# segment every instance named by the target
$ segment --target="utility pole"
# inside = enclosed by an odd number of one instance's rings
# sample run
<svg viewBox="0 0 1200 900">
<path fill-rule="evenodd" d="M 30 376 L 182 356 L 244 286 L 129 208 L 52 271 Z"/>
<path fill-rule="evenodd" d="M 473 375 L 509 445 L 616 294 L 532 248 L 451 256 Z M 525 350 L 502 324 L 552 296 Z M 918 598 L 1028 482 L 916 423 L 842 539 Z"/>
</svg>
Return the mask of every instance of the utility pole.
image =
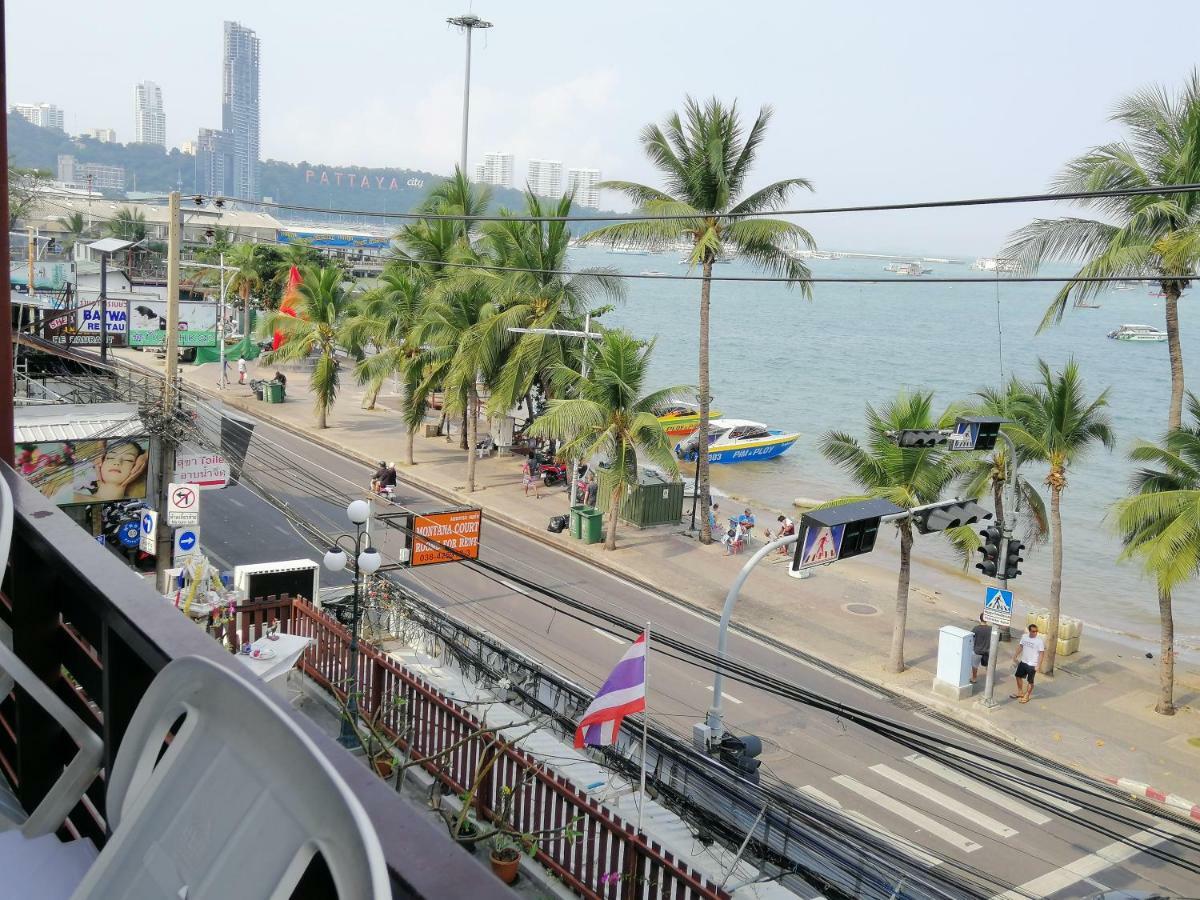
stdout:
<svg viewBox="0 0 1200 900">
<path fill-rule="evenodd" d="M 472 14 L 467 14 L 459 16 L 448 18 L 447 22 L 465 31 L 466 39 L 466 50 L 463 109 L 460 163 L 460 169 L 464 178 L 468 177 L 467 169 L 469 112 L 471 69 L 472 35 L 474 28 L 487 29 L 493 27 L 493 23 L 486 21 Z"/>
<path fill-rule="evenodd" d="M 179 191 L 169 193 L 168 212 L 167 288 L 167 329 L 165 337 L 166 356 L 163 389 L 163 410 L 165 426 L 158 442 L 157 486 L 155 508 L 160 512 L 156 537 L 156 575 L 159 588 L 165 589 L 163 574 L 171 566 L 174 543 L 172 529 L 167 523 L 167 493 L 175 469 L 176 449 L 175 435 L 178 427 L 175 417 L 178 401 L 177 385 L 178 365 L 179 286 L 180 278 L 181 232 L 182 217 Z"/>
<path fill-rule="evenodd" d="M 1012 526 L 1020 510 L 1020 494 L 1017 478 L 1017 469 L 1018 461 L 1015 444 L 1009 435 L 1001 431 L 998 436 L 1005 442 L 1008 453 L 1004 490 L 1002 495 L 1004 499 L 1004 516 L 998 524 L 1001 530 L 1001 555 L 997 566 L 996 579 L 1001 589 L 1007 589 L 1008 580 L 1003 562 L 1007 557 L 1009 543 L 1014 539 Z M 985 687 L 981 705 L 989 708 L 995 705 L 994 693 L 996 674 L 998 648 L 1001 636 L 999 627 L 992 623 L 989 644 L 989 658 L 985 673 Z"/>
</svg>

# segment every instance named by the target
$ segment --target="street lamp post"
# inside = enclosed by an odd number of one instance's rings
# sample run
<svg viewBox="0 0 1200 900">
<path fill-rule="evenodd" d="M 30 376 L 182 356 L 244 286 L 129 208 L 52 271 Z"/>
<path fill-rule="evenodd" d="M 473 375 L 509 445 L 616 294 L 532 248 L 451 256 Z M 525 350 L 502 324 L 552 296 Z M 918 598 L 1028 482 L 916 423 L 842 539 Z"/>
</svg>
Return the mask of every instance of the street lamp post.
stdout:
<svg viewBox="0 0 1200 900">
<path fill-rule="evenodd" d="M 588 352 L 587 341 L 601 338 L 603 333 L 594 333 L 590 331 L 590 321 L 591 315 L 590 310 L 585 316 L 584 331 L 557 329 L 511 327 L 506 330 L 512 333 L 525 333 L 577 338 L 585 341 L 581 365 L 581 377 L 586 379 L 589 371 L 588 364 Z M 576 503 L 578 460 L 573 460 L 571 464 L 571 471 L 569 485 L 569 506 Z"/>
<path fill-rule="evenodd" d="M 370 537 L 365 528 L 370 515 L 370 505 L 364 500 L 355 500 L 347 507 L 347 516 L 357 531 L 354 537 L 347 534 L 339 535 L 324 556 L 323 563 L 327 569 L 334 572 L 344 570 L 349 562 L 353 561 L 353 588 L 350 654 L 350 676 L 347 687 L 347 712 L 342 721 L 338 741 L 343 747 L 352 748 L 361 742 L 355 725 L 358 711 L 357 695 L 358 685 L 358 647 L 360 588 L 360 572 L 371 576 L 381 565 L 380 553 L 368 542 Z M 342 545 L 342 540 L 351 541 L 353 545 L 349 553 Z M 364 537 L 368 543 L 363 547 Z"/>
<path fill-rule="evenodd" d="M 447 22 L 465 31 L 466 39 L 466 47 L 464 89 L 461 143 L 460 165 L 463 177 L 467 177 L 467 158 L 471 68 L 472 36 L 474 28 L 487 29 L 493 27 L 492 23 L 472 14 L 467 14 L 459 16 L 448 18 Z"/>
</svg>

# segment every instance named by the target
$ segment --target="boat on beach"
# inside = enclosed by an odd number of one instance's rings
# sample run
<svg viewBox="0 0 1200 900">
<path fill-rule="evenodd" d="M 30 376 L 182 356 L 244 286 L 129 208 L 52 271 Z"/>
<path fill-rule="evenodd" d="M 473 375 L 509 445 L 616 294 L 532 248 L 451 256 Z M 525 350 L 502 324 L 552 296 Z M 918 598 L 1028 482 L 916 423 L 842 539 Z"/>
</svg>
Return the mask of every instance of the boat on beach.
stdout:
<svg viewBox="0 0 1200 900">
<path fill-rule="evenodd" d="M 1107 335 L 1110 339 L 1133 342 L 1162 342 L 1167 340 L 1168 336 L 1166 332 L 1149 325 L 1133 324 L 1124 324 Z"/>
<path fill-rule="evenodd" d="M 676 440 L 680 440 L 693 434 L 698 429 L 700 418 L 698 404 L 690 401 L 671 400 L 668 405 L 663 407 L 657 415 L 658 420 L 663 424 L 666 434 Z M 710 409 L 710 427 L 715 419 L 719 418 L 723 414 L 718 410 Z"/>
<path fill-rule="evenodd" d="M 717 419 L 710 421 L 709 438 L 709 464 L 723 464 L 764 460 L 776 457 L 787 451 L 800 438 L 798 433 L 769 428 L 763 423 L 732 419 Z M 675 446 L 676 458 L 687 461 L 694 461 L 698 454 L 698 437 L 694 434 L 689 438 Z"/>
</svg>

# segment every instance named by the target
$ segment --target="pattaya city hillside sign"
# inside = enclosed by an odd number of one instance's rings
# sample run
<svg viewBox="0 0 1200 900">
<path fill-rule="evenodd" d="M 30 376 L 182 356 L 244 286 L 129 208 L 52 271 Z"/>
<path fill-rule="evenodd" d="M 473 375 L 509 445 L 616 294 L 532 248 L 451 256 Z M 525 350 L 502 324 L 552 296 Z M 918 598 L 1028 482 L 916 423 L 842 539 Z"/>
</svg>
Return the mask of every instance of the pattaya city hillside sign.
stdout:
<svg viewBox="0 0 1200 900">
<path fill-rule="evenodd" d="M 421 188 L 425 185 L 423 179 L 412 177 L 402 181 L 399 177 L 384 175 L 373 175 L 362 173 L 307 169 L 305 173 L 305 185 L 315 185 L 324 187 L 360 190 L 391 191 L 399 190 L 405 187 L 414 188 Z"/>
</svg>

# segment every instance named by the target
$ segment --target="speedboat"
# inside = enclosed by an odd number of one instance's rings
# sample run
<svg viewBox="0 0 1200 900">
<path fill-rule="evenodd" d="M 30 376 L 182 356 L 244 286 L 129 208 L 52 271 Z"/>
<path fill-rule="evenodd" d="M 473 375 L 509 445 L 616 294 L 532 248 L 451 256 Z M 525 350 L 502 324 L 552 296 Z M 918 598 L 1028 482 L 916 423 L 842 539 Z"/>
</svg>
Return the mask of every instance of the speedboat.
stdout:
<svg viewBox="0 0 1200 900">
<path fill-rule="evenodd" d="M 761 423 L 732 419 L 715 419 L 710 422 L 709 439 L 709 462 L 713 464 L 732 463 L 770 459 L 783 454 L 798 440 L 799 434 L 770 428 Z M 694 435 L 675 446 L 675 453 L 678 459 L 689 461 L 696 460 L 698 453 L 698 435 Z"/>
<path fill-rule="evenodd" d="M 664 406 L 658 414 L 658 420 L 663 424 L 666 434 L 676 440 L 680 440 L 694 433 L 698 429 L 700 418 L 698 404 L 689 401 L 671 400 L 668 405 Z M 723 414 L 718 410 L 710 410 L 710 428 L 715 420 Z"/>
<path fill-rule="evenodd" d="M 1162 342 L 1167 340 L 1168 336 L 1166 332 L 1149 325 L 1131 324 L 1124 324 L 1107 335 L 1111 339 L 1122 341 L 1147 342 Z"/>
<path fill-rule="evenodd" d="M 650 277 L 667 277 L 667 273 L 661 271 L 655 270 L 647 270 L 640 273 L 641 276 Z"/>
</svg>

